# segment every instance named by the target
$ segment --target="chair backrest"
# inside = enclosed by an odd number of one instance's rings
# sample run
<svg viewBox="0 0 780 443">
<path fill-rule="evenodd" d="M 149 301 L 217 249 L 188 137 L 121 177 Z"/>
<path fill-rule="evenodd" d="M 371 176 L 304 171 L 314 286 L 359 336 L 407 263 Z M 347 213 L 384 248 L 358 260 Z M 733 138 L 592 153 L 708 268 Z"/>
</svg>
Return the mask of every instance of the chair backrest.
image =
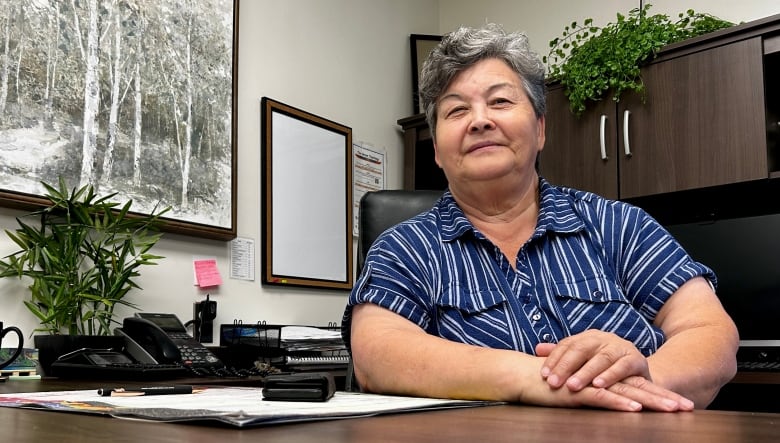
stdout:
<svg viewBox="0 0 780 443">
<path fill-rule="evenodd" d="M 443 193 L 443 191 L 423 190 L 382 190 L 365 193 L 359 202 L 359 233 L 358 238 L 356 272 L 358 276 L 364 266 L 366 253 L 379 235 L 387 229 L 399 223 L 430 209 Z"/>
<path fill-rule="evenodd" d="M 377 237 L 387 229 L 399 223 L 415 216 L 431 208 L 444 191 L 414 190 L 382 190 L 378 191 L 368 192 L 361 197 L 359 204 L 359 230 L 357 251 L 356 274 L 359 276 L 365 263 L 366 254 Z M 347 368 L 345 391 L 360 392 L 360 387 L 354 376 L 354 369 L 351 356 Z"/>
</svg>

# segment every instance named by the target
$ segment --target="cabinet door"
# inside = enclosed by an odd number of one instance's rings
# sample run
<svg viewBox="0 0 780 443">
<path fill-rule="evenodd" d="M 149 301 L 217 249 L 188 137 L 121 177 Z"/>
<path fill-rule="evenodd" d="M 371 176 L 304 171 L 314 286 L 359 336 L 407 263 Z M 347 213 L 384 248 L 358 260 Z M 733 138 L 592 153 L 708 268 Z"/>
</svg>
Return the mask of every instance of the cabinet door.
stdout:
<svg viewBox="0 0 780 443">
<path fill-rule="evenodd" d="M 608 98 L 590 104 L 586 112 L 577 118 L 570 110 L 568 101 L 561 86 L 554 86 L 549 88 L 547 96 L 546 135 L 546 143 L 540 157 L 540 174 L 554 185 L 562 185 L 593 192 L 608 198 L 618 199 L 616 135 L 617 129 L 615 118 L 616 107 L 614 101 Z"/>
<path fill-rule="evenodd" d="M 642 76 L 646 90 L 646 104 L 634 96 L 626 96 L 619 104 L 617 116 L 622 120 L 629 111 L 627 128 L 621 120 L 619 139 L 620 147 L 620 199 L 768 178 L 761 38 L 754 38 L 652 64 L 643 69 Z M 624 143 L 624 131 L 627 131 L 628 147 Z M 630 148 L 630 155 L 623 151 Z"/>
</svg>

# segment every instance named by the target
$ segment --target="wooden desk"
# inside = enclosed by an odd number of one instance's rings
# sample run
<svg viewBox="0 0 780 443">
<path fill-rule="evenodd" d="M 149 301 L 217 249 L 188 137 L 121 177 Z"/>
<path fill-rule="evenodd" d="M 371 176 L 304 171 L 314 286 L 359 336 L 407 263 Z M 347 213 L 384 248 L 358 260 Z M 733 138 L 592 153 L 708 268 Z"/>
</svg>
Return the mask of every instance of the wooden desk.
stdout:
<svg viewBox="0 0 780 443">
<path fill-rule="evenodd" d="M 143 441 L 147 443 L 196 441 L 267 442 L 402 442 L 406 443 L 442 441 L 450 442 L 511 441 L 555 442 L 564 441 L 596 441 L 730 442 L 752 442 L 775 441 L 780 433 L 780 414 L 732 412 L 704 410 L 690 413 L 625 413 L 597 410 L 548 408 L 512 405 L 495 406 L 397 414 L 363 418 L 302 423 L 243 429 L 187 424 L 155 423 L 59 412 L 0 408 L 0 435 L 3 441 L 19 443 L 120 442 Z M 101 384 L 92 382 L 71 383 L 45 381 L 10 381 L 0 385 L 1 393 L 63 389 L 90 389 Z"/>
</svg>

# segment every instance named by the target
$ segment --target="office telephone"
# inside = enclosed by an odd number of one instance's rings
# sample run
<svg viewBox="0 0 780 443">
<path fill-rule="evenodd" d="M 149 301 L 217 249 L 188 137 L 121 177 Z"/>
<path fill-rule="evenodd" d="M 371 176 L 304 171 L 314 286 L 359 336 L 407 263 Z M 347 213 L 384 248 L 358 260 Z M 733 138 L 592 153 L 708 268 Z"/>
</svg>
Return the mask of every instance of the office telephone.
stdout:
<svg viewBox="0 0 780 443">
<path fill-rule="evenodd" d="M 216 356 L 203 345 L 188 334 L 185 327 L 174 314 L 149 313 L 136 313 L 134 317 L 125 318 L 122 327 L 115 329 L 115 335 L 125 337 L 125 347 L 121 350 L 84 348 L 62 355 L 51 365 L 55 376 L 77 378 L 90 377 L 101 378 L 158 379 L 173 378 L 190 375 L 220 375 L 225 366 Z"/>
<path fill-rule="evenodd" d="M 137 362 L 153 364 L 179 363 L 186 367 L 201 368 L 221 368 L 225 365 L 210 351 L 202 344 L 189 335 L 185 327 L 176 315 L 159 313 L 136 313 L 134 317 L 128 317 L 123 322 L 123 327 L 115 329 L 115 334 L 125 336 L 126 340 L 127 351 Z"/>
</svg>

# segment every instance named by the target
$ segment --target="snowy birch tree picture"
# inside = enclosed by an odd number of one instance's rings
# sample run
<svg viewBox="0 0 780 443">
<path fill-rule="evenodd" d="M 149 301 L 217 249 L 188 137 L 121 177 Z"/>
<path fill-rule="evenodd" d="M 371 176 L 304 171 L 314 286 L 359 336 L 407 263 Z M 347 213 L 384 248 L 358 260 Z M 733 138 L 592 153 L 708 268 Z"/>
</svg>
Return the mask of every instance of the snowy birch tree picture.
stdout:
<svg viewBox="0 0 780 443">
<path fill-rule="evenodd" d="M 41 204 L 42 182 L 55 183 L 63 176 L 71 188 L 92 184 L 100 195 L 118 192 L 119 201 L 133 199 L 133 209 L 140 212 L 152 212 L 155 207 L 171 207 L 164 230 L 209 238 L 226 239 L 235 238 L 236 154 L 236 118 L 235 104 L 238 0 L 2 0 L 0 11 L 0 205 L 23 208 Z"/>
</svg>

